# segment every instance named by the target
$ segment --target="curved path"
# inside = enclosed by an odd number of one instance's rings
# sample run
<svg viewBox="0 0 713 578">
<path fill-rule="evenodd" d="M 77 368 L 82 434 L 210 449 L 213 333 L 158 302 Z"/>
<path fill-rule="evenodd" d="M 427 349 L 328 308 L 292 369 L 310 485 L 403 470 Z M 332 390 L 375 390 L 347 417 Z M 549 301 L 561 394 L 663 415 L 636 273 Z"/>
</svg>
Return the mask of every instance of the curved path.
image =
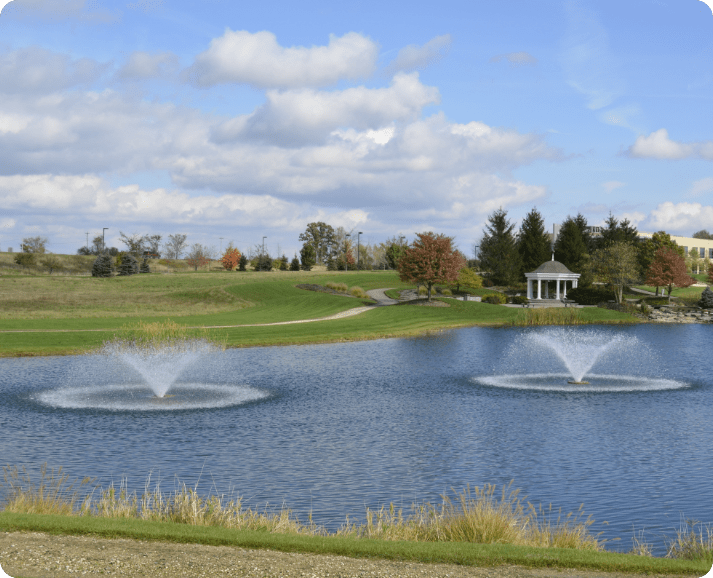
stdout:
<svg viewBox="0 0 713 578">
<path fill-rule="evenodd" d="M 376 301 L 376 304 L 372 305 L 357 307 L 343 311 L 327 317 L 279 322 L 235 325 L 191 326 L 188 328 L 193 329 L 198 328 L 209 329 L 272 326 L 316 322 L 340 319 L 360 314 L 373 309 L 377 307 L 391 305 L 399 303 L 399 301 L 387 297 L 384 292 L 390 289 L 389 288 L 375 289 L 366 292 L 368 296 Z M 0 330 L 0 333 L 18 333 L 41 332 L 101 332 L 112 331 L 112 329 L 58 329 L 54 330 L 50 329 L 29 329 L 27 330 Z"/>
</svg>

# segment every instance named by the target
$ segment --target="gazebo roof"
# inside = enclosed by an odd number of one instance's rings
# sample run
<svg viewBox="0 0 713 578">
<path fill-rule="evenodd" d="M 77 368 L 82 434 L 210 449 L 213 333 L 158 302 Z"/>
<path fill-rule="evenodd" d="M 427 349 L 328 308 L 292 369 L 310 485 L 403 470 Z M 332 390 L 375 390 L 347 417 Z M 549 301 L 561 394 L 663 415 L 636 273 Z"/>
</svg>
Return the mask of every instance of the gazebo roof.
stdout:
<svg viewBox="0 0 713 578">
<path fill-rule="evenodd" d="M 533 273 L 558 274 L 575 274 L 568 269 L 565 265 L 558 261 L 550 260 L 552 261 L 547 261 L 538 267 Z"/>
</svg>

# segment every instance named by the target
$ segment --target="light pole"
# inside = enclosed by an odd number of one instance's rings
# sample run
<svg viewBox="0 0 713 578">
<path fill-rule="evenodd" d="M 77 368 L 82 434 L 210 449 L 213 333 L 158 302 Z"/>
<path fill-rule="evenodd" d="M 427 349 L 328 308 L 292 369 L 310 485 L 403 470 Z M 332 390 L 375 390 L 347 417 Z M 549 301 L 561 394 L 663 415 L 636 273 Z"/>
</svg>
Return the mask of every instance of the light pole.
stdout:
<svg viewBox="0 0 713 578">
<path fill-rule="evenodd" d="M 223 237 L 218 238 L 220 239 L 220 253 L 222 257 L 222 243 Z"/>
<path fill-rule="evenodd" d="M 360 270 L 360 235 L 363 234 L 360 230 L 358 233 L 358 241 L 357 260 L 357 270 Z"/>
<path fill-rule="evenodd" d="M 267 237 L 265 236 L 263 236 L 262 241 L 262 252 L 260 260 L 260 269 L 262 272 L 263 268 L 264 256 L 265 252 L 264 247 L 264 242 Z"/>
<path fill-rule="evenodd" d="M 347 241 L 345 241 L 345 272 L 349 271 L 348 270 L 348 254 L 349 248 L 348 239 L 349 239 L 351 235 L 346 233 L 345 237 L 346 237 Z"/>
<path fill-rule="evenodd" d="M 104 228 L 103 227 L 102 238 L 102 252 L 105 252 L 105 233 L 104 235 L 105 230 L 108 230 L 108 227 Z"/>
<path fill-rule="evenodd" d="M 89 232 L 86 232 L 86 245 L 87 249 L 89 249 L 88 240 L 88 236 Z"/>
</svg>

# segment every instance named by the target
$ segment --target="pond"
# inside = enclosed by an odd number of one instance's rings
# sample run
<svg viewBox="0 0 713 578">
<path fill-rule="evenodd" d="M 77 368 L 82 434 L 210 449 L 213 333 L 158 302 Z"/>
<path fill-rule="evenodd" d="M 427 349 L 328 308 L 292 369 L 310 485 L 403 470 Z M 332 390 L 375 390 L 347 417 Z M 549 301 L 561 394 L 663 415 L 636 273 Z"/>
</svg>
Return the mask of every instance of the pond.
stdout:
<svg viewBox="0 0 713 578">
<path fill-rule="evenodd" d="M 169 492 L 177 478 L 202 491 L 238 492 L 245 506 L 288 505 L 303 521 L 311 509 L 315 521 L 335 530 L 349 517 L 362 520 L 366 508 L 392 503 L 407 510 L 413 502 L 439 502 L 442 494 L 486 483 L 502 485 L 510 482 L 533 502 L 575 512 L 580 506 L 597 521 L 591 529 L 609 540 L 608 549 L 628 551 L 634 531 L 644 529 L 657 554 L 664 554 L 664 535 L 673 536 L 683 517 L 713 523 L 713 421 L 712 330 L 704 325 L 626 327 L 538 328 L 465 328 L 417 338 L 307 346 L 237 349 L 196 358 L 181 374 L 169 392 L 176 397 L 155 403 L 138 372 L 116 359 L 100 356 L 0 359 L 0 453 L 4 464 L 25 465 L 35 473 L 44 461 L 76 477 L 95 476 L 103 486 L 127 476 L 130 487 L 140 492 L 150 471 Z M 577 371 L 584 374 L 581 385 L 567 383 Z"/>
</svg>

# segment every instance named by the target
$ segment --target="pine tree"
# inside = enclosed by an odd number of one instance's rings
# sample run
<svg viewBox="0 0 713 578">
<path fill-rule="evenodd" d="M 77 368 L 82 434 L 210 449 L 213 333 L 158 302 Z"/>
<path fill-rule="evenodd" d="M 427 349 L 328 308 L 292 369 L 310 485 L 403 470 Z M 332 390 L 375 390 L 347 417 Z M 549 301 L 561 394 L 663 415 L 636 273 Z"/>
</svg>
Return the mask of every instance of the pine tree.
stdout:
<svg viewBox="0 0 713 578">
<path fill-rule="evenodd" d="M 248 260 L 245 254 L 241 254 L 239 262 L 238 269 L 240 271 L 247 271 L 247 268 Z"/>
<path fill-rule="evenodd" d="M 713 308 L 713 291 L 711 291 L 710 287 L 706 287 L 702 293 L 701 298 L 698 304 L 701 308 L 709 309 Z"/>
<path fill-rule="evenodd" d="M 513 233 L 514 225 L 507 220 L 507 212 L 500 209 L 489 216 L 483 238 L 480 245 L 481 268 L 491 273 L 490 279 L 496 285 L 511 285 L 518 281 L 521 268 L 520 256 Z"/>
<path fill-rule="evenodd" d="M 107 253 L 105 252 L 98 255 L 93 264 L 91 273 L 92 277 L 111 277 L 113 270 L 112 257 Z"/>
<path fill-rule="evenodd" d="M 135 257 L 130 253 L 125 253 L 122 257 L 121 262 L 117 270 L 117 275 L 122 276 L 127 276 L 137 274 L 139 270 L 137 261 Z"/>
<path fill-rule="evenodd" d="M 550 258 L 550 240 L 545 230 L 543 217 L 535 207 L 526 216 L 522 223 L 518 237 L 517 244 L 518 251 L 521 259 L 523 272 L 532 272 Z"/>
<path fill-rule="evenodd" d="M 290 265 L 290 271 L 299 271 L 300 269 L 300 262 L 296 254 L 295 255 Z"/>
<path fill-rule="evenodd" d="M 148 258 L 144 258 L 141 264 L 139 269 L 139 273 L 150 273 L 150 268 Z"/>
<path fill-rule="evenodd" d="M 585 287 L 591 285 L 592 277 L 590 270 L 588 248 L 577 220 L 567 216 L 560 229 L 559 235 L 555 243 L 555 259 L 563 264 L 571 271 L 580 274 L 579 286 Z"/>
<path fill-rule="evenodd" d="M 316 264 L 316 252 L 312 244 L 306 242 L 300 252 L 301 264 L 301 269 L 308 271 Z"/>
</svg>

